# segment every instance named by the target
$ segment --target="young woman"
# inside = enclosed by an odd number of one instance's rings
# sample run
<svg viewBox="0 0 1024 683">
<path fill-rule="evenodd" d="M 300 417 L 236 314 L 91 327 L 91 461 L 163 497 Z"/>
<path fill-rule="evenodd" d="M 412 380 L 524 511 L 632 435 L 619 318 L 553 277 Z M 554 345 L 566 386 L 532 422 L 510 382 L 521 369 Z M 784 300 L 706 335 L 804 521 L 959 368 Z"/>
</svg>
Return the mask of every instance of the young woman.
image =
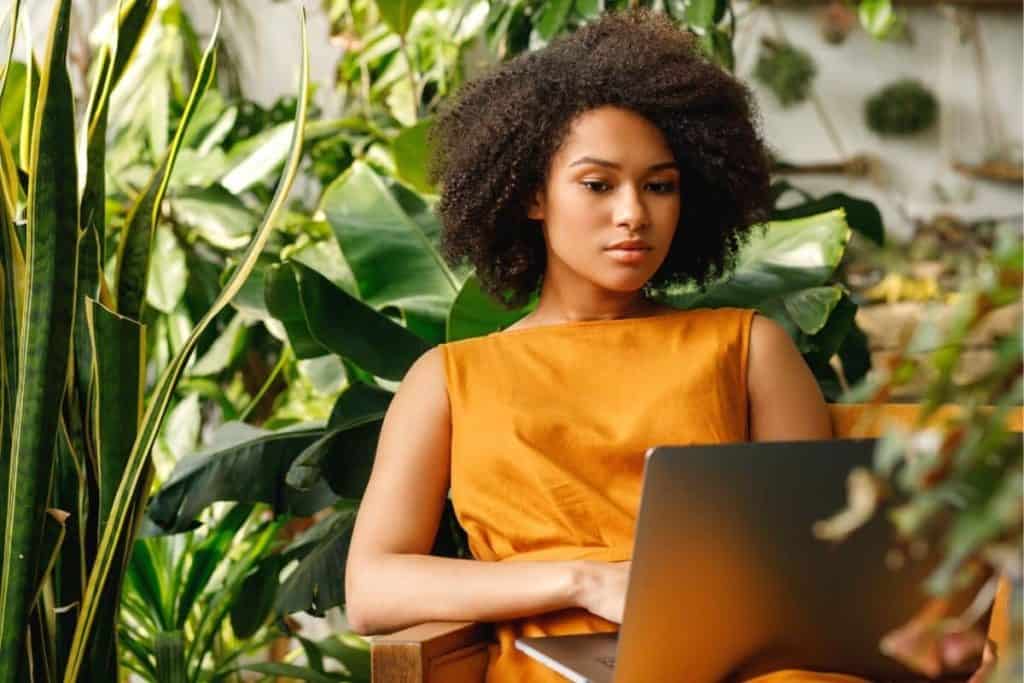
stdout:
<svg viewBox="0 0 1024 683">
<path fill-rule="evenodd" d="M 768 159 L 754 124 L 755 111 L 747 88 L 701 55 L 692 38 L 655 14 L 609 15 L 538 52 L 527 54 L 466 85 L 436 122 L 434 137 L 445 255 L 452 262 L 470 261 L 488 292 L 513 307 L 540 289 L 537 308 L 505 331 L 436 347 L 419 358 L 403 381 L 384 421 L 373 471 L 355 525 L 346 574 L 347 616 L 355 631 L 371 635 L 434 619 L 497 622 L 498 645 L 493 646 L 487 679 L 490 683 L 562 680 L 512 648 L 515 637 L 609 631 L 621 624 L 646 447 L 659 444 L 830 438 L 830 420 L 819 388 L 788 335 L 771 320 L 744 309 L 680 311 L 655 300 L 655 291 L 673 281 L 707 282 L 727 271 L 738 244 L 770 211 Z M 429 556 L 448 491 L 476 561 Z M 848 680 L 843 676 L 780 672 L 777 680 Z"/>
</svg>

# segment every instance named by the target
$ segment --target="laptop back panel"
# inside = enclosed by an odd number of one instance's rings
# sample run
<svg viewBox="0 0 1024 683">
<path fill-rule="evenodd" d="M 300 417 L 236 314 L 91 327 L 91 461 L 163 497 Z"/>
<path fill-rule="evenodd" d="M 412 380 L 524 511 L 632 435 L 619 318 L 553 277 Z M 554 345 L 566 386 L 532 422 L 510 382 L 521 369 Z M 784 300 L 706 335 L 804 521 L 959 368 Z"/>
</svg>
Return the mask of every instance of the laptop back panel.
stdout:
<svg viewBox="0 0 1024 683">
<path fill-rule="evenodd" d="M 895 539 L 881 513 L 839 544 L 815 539 L 811 526 L 845 508 L 846 477 L 853 467 L 872 467 L 874 439 L 722 445 L 706 447 L 665 447 L 654 449 L 647 462 L 624 623 L 620 634 L 615 681 L 661 680 L 714 681 L 737 679 L 783 668 L 846 672 L 877 680 L 895 679 L 911 673 L 877 649 L 882 635 L 907 621 L 927 600 L 920 587 L 935 562 L 929 558 L 908 562 L 898 571 L 886 567 L 886 554 Z"/>
</svg>

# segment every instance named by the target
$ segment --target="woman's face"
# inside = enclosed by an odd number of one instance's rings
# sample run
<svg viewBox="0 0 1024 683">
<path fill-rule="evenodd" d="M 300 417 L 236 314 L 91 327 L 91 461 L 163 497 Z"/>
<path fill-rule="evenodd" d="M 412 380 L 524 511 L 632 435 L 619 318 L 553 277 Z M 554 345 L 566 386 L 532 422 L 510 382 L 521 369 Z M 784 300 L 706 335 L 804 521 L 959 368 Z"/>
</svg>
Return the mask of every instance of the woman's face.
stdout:
<svg viewBox="0 0 1024 683">
<path fill-rule="evenodd" d="M 553 157 L 546 182 L 528 211 L 528 217 L 542 221 L 548 257 L 545 281 L 555 278 L 562 284 L 576 284 L 581 279 L 607 291 L 623 293 L 639 290 L 657 270 L 666 256 L 675 233 L 680 210 L 679 172 L 673 155 L 660 131 L 647 119 L 628 110 L 607 106 L 584 112 L 573 121 L 567 139 Z"/>
</svg>

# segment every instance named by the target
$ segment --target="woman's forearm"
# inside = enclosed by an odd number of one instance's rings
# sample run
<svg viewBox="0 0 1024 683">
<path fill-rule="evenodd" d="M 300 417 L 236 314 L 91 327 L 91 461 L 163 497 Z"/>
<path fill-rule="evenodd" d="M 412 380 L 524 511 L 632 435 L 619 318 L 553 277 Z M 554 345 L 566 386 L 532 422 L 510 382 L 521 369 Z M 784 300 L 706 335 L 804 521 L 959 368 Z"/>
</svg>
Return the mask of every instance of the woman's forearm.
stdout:
<svg viewBox="0 0 1024 683">
<path fill-rule="evenodd" d="M 582 562 L 489 562 L 400 554 L 380 556 L 351 565 L 347 576 L 346 615 L 350 625 L 356 632 L 365 635 L 392 632 L 408 626 L 429 621 L 502 621 L 577 606 L 585 580 Z"/>
</svg>

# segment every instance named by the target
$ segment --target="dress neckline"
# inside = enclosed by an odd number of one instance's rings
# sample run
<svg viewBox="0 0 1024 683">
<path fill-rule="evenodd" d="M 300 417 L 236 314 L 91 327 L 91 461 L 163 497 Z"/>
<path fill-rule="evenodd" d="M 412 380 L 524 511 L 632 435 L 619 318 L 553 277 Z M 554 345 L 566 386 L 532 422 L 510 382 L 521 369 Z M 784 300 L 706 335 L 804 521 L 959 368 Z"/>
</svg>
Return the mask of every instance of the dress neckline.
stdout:
<svg viewBox="0 0 1024 683">
<path fill-rule="evenodd" d="M 654 315 L 630 317 L 574 321 L 534 326 L 524 328 L 510 329 L 489 333 L 487 337 L 494 337 L 520 334 L 545 330 L 552 330 L 557 331 L 562 330 L 587 328 L 618 323 L 637 322 L 670 318 L 689 312 L 689 309 L 678 309 L 673 311 Z"/>
</svg>

